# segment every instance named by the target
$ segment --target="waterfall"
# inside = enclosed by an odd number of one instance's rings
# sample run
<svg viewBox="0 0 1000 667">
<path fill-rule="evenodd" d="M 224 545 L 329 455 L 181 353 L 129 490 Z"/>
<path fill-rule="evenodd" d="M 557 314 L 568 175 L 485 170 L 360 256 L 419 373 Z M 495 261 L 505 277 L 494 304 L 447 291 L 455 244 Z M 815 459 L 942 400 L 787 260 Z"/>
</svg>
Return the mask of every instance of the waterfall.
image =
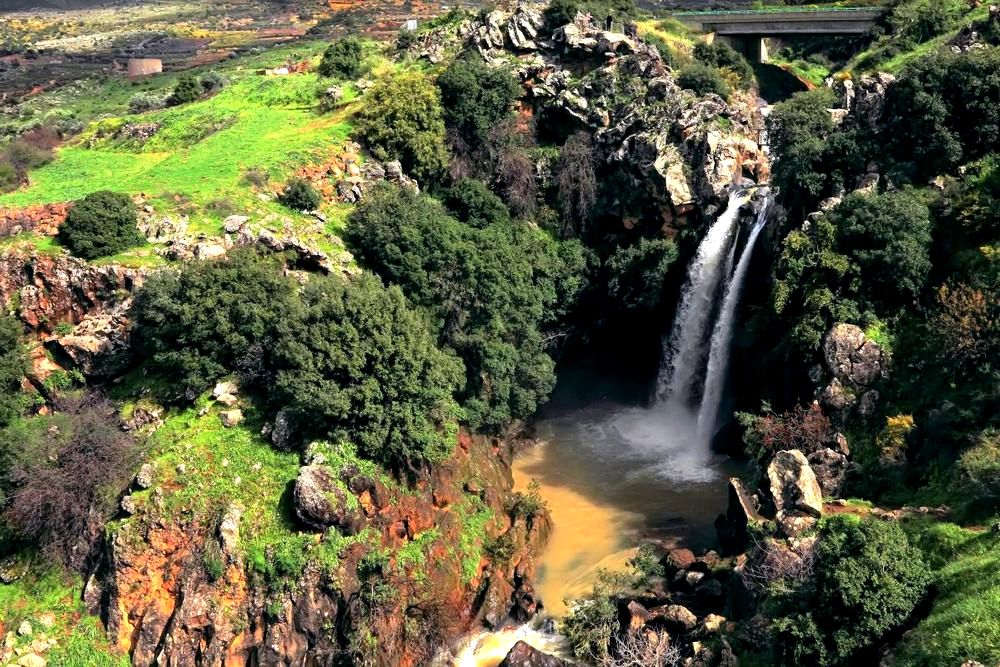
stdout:
<svg viewBox="0 0 1000 667">
<path fill-rule="evenodd" d="M 698 417 L 698 441 L 709 447 L 716 432 L 721 404 L 728 372 L 733 332 L 736 320 L 737 310 L 758 237 L 766 225 L 769 208 L 769 199 L 761 205 L 755 224 L 748 238 L 735 270 L 728 284 L 720 313 L 712 335 L 706 374 L 705 385 Z"/>
<path fill-rule="evenodd" d="M 687 407 L 697 395 L 697 383 L 706 360 L 706 340 L 710 332 L 710 320 L 717 303 L 718 291 L 731 262 L 726 259 L 731 256 L 740 208 L 749 200 L 749 194 L 741 190 L 733 190 L 726 209 L 712 225 L 702 242 L 690 266 L 671 333 L 664 346 L 664 360 L 658 380 L 656 397 L 658 403 L 665 403 L 673 407 Z"/>
</svg>

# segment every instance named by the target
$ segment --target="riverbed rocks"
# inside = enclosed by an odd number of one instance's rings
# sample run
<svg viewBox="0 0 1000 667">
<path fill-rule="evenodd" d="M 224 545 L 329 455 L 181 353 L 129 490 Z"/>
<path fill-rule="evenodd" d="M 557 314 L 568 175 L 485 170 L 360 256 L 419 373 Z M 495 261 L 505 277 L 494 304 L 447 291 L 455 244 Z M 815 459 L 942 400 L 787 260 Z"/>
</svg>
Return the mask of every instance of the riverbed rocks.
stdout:
<svg viewBox="0 0 1000 667">
<path fill-rule="evenodd" d="M 567 667 L 571 664 L 559 658 L 545 653 L 533 647 L 522 640 L 517 642 L 509 651 L 498 667 Z"/>
</svg>

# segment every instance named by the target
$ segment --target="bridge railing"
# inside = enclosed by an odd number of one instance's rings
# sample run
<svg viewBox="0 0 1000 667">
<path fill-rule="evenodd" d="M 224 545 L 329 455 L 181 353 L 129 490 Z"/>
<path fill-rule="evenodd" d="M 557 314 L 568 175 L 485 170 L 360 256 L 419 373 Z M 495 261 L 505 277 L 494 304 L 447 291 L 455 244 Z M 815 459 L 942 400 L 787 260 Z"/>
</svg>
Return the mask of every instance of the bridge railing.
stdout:
<svg viewBox="0 0 1000 667">
<path fill-rule="evenodd" d="M 820 8 L 794 7 L 776 7 L 772 8 L 731 10 L 708 10 L 682 11 L 671 13 L 675 17 L 721 16 L 738 15 L 749 16 L 771 14 L 817 14 L 840 13 L 857 13 L 880 14 L 885 12 L 885 8 L 871 7 L 842 7 Z"/>
</svg>

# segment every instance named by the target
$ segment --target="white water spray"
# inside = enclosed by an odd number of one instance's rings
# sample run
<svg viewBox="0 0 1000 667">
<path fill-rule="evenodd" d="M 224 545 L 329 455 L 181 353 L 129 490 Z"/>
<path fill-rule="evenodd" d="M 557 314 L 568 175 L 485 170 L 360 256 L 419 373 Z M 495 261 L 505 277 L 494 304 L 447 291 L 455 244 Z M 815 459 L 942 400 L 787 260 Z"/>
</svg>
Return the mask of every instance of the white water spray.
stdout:
<svg viewBox="0 0 1000 667">
<path fill-rule="evenodd" d="M 769 211 L 769 202 L 765 202 L 761 207 L 755 224 L 749 236 L 734 273 L 729 281 L 721 310 L 712 335 L 706 374 L 705 385 L 698 417 L 698 441 L 710 447 L 717 429 L 720 409 L 728 373 L 733 334 L 738 307 L 758 237 L 766 225 Z"/>
<path fill-rule="evenodd" d="M 702 242 L 690 266 L 670 336 L 664 347 L 665 361 L 661 369 L 657 389 L 657 403 L 665 403 L 669 406 L 690 406 L 697 393 L 696 383 L 705 363 L 706 348 L 705 341 L 710 332 L 710 321 L 717 299 L 719 287 L 724 278 L 735 234 L 740 209 L 750 198 L 745 191 L 735 190 L 730 196 L 726 210 L 712 225 Z"/>
</svg>

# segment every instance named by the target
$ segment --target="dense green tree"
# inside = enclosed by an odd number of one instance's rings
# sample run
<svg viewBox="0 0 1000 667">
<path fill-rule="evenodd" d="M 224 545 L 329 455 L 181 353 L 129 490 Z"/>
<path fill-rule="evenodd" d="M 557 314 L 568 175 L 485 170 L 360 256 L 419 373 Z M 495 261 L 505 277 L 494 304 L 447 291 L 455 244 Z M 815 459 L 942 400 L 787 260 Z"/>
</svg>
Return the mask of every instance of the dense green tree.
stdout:
<svg viewBox="0 0 1000 667">
<path fill-rule="evenodd" d="M 715 94 L 723 98 L 728 98 L 731 91 L 718 70 L 711 66 L 698 62 L 694 62 L 684 67 L 680 72 L 677 78 L 678 85 L 699 95 Z"/>
<path fill-rule="evenodd" d="M 424 181 L 433 182 L 440 177 L 448 161 L 445 139 L 446 132 L 439 90 L 426 75 L 412 70 L 381 79 L 367 94 L 367 102 L 358 115 L 357 132 L 377 158 L 382 160 L 399 159 L 407 172 Z"/>
<path fill-rule="evenodd" d="M 167 106 L 177 106 L 190 103 L 199 99 L 204 91 L 198 79 L 194 75 L 188 74 L 184 74 L 178 81 L 173 91 L 167 99 Z"/>
<path fill-rule="evenodd" d="M 754 75 L 753 69 L 745 58 L 726 43 L 718 40 L 712 43 L 704 42 L 698 42 L 695 46 L 693 52 L 695 59 L 704 64 L 731 72 L 739 81 L 741 88 L 746 89 L 753 85 Z"/>
<path fill-rule="evenodd" d="M 671 267 L 678 260 L 678 251 L 675 243 L 668 239 L 644 239 L 634 244 L 618 248 L 607 261 L 608 279 L 608 294 L 612 302 L 628 310 L 640 310 L 652 313 L 659 310 L 664 297 L 664 283 Z"/>
<path fill-rule="evenodd" d="M 828 109 L 833 102 L 829 90 L 821 89 L 796 95 L 784 102 L 775 104 L 767 120 L 768 137 L 773 153 L 777 158 L 773 167 L 772 180 L 782 191 L 785 200 L 799 206 L 805 201 L 818 198 L 824 193 L 827 183 L 824 171 L 823 159 L 826 154 L 825 140 L 835 129 Z"/>
<path fill-rule="evenodd" d="M 301 211 L 311 211 L 316 209 L 322 204 L 322 198 L 320 194 L 309 182 L 299 178 L 293 178 L 288 183 L 285 188 L 279 196 L 279 201 L 284 205 L 294 210 Z"/>
<path fill-rule="evenodd" d="M 140 357 L 147 360 L 152 369 L 181 387 L 190 399 L 209 387 L 211 383 L 231 372 L 238 372 L 251 381 L 263 377 L 270 366 L 268 359 L 276 344 L 277 324 L 292 317 L 294 286 L 291 280 L 282 276 L 270 260 L 261 258 L 251 251 L 232 252 L 226 259 L 185 264 L 180 272 L 161 272 L 148 279 L 137 295 L 134 310 L 136 327 L 135 348 Z"/>
<path fill-rule="evenodd" d="M 452 397 L 462 380 L 462 365 L 452 354 L 439 350 L 423 316 L 410 308 L 399 288 L 384 288 L 378 278 L 367 274 L 350 281 L 332 277 L 311 279 L 302 295 L 304 314 L 283 322 L 273 358 L 276 373 L 271 401 L 291 409 L 295 423 L 307 433 L 355 442 L 366 456 L 395 467 L 425 460 L 439 460 L 449 454 L 454 443 L 457 408 Z"/>
<path fill-rule="evenodd" d="M 835 516 L 823 525 L 816 550 L 814 575 L 802 584 L 797 592 L 781 602 L 788 614 L 777 617 L 775 623 L 775 654 L 783 665 L 813 664 L 818 666 L 857 664 L 859 652 L 872 650 L 877 642 L 889 632 L 905 623 L 924 596 L 931 577 L 920 550 L 910 544 L 906 534 L 897 523 L 875 519 L 858 520 L 850 516 Z"/>
<path fill-rule="evenodd" d="M 113 255 L 142 244 L 144 240 L 137 228 L 137 209 L 128 195 L 106 191 L 99 191 L 88 195 L 74 205 L 68 213 L 65 221 L 60 227 L 59 235 L 60 241 L 79 257 L 90 259 Z"/>
<path fill-rule="evenodd" d="M 546 351 L 546 336 L 558 335 L 552 331 L 585 284 L 584 256 L 579 247 L 559 244 L 535 228 L 511 223 L 496 223 L 480 230 L 456 221 L 432 200 L 405 189 L 384 186 L 374 193 L 350 217 L 345 238 L 360 261 L 392 284 L 399 285 L 410 300 L 432 313 L 442 343 L 454 350 L 466 365 L 466 383 L 459 396 L 469 422 L 476 428 L 500 429 L 513 420 L 532 415 L 554 386 L 554 363 Z"/>
<path fill-rule="evenodd" d="M 18 416 L 22 407 L 21 384 L 27 370 L 27 362 L 21 339 L 23 333 L 23 329 L 19 322 L 12 317 L 0 315 L 0 428 L 5 426 Z"/>
<path fill-rule="evenodd" d="M 508 69 L 488 66 L 478 54 L 470 53 L 453 61 L 438 79 L 437 84 L 440 89 L 445 121 L 448 128 L 459 132 L 467 143 L 474 145 L 485 141 L 492 129 L 512 113 L 513 105 L 520 90 L 520 85 Z"/>
<path fill-rule="evenodd" d="M 893 309 L 913 302 L 924 286 L 930 269 L 931 222 L 929 209 L 914 190 L 872 195 L 857 193 L 848 196 L 828 214 L 828 218 L 837 229 L 839 251 L 851 258 L 854 268 L 852 275 L 857 285 L 856 291 L 871 303 L 884 308 Z"/>
<path fill-rule="evenodd" d="M 362 72 L 363 45 L 360 39 L 349 35 L 334 42 L 326 49 L 318 68 L 319 75 L 326 77 L 335 77 L 347 80 L 353 80 L 359 77 Z"/>
<path fill-rule="evenodd" d="M 463 179 L 446 192 L 444 199 L 445 206 L 460 220 L 474 227 L 483 228 L 495 224 L 503 224 L 510 221 L 510 214 L 506 206 L 500 198 L 491 191 L 484 182 L 474 179 Z"/>
<path fill-rule="evenodd" d="M 889 22 L 896 36 L 915 44 L 927 41 L 956 27 L 968 10 L 969 4 L 964 0 L 912 0 L 910 1 L 897 3 L 889 17 Z"/>
</svg>

